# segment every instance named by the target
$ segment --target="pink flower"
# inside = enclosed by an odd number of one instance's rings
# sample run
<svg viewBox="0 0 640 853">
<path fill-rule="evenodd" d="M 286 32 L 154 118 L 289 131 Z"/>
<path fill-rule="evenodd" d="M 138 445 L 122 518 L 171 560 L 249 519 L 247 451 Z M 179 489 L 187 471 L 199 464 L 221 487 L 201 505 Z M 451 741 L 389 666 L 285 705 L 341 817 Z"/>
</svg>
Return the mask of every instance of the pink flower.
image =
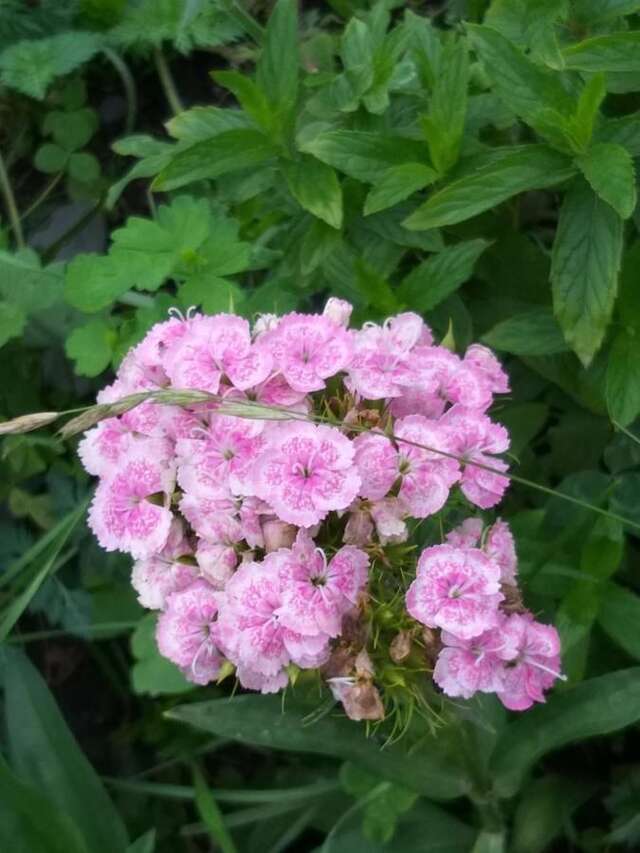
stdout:
<svg viewBox="0 0 640 853">
<path fill-rule="evenodd" d="M 203 576 L 215 589 L 223 590 L 226 583 L 231 577 L 238 562 L 238 558 L 235 548 L 231 545 L 220 542 L 215 543 L 200 539 L 196 551 L 196 559 Z"/>
<path fill-rule="evenodd" d="M 500 567 L 478 549 L 459 549 L 449 545 L 439 545 L 424 550 L 419 559 L 416 578 L 409 588 L 406 598 L 407 610 L 416 620 L 429 627 L 438 627 L 465 640 L 478 636 L 496 624 L 499 604 L 503 598 L 499 585 Z"/>
<path fill-rule="evenodd" d="M 483 509 L 491 508 L 501 500 L 510 480 L 499 473 L 508 471 L 508 465 L 500 459 L 494 458 L 492 454 L 504 453 L 509 447 L 509 438 L 507 430 L 501 424 L 495 424 L 484 414 L 455 405 L 441 418 L 440 423 L 447 433 L 454 453 L 465 460 L 461 482 L 462 491 L 469 501 Z M 495 470 L 478 467 L 472 463 L 477 463 Z"/>
<path fill-rule="evenodd" d="M 405 417 L 412 414 L 419 414 L 431 419 L 436 419 L 444 412 L 448 398 L 445 390 L 451 378 L 459 368 L 461 362 L 458 356 L 446 348 L 438 346 L 419 346 L 411 353 L 411 362 L 414 379 L 410 385 L 402 390 L 402 394 L 391 402 L 391 413 L 397 417 Z"/>
<path fill-rule="evenodd" d="M 270 435 L 268 443 L 261 457 L 256 464 L 254 474 L 255 493 L 267 503 L 281 520 L 302 527 L 310 527 L 325 518 L 329 511 L 346 509 L 357 494 L 361 481 L 353 462 L 353 445 L 338 429 L 322 425 L 318 426 L 308 423 L 280 422 Z"/>
<path fill-rule="evenodd" d="M 394 434 L 398 446 L 399 466 L 402 482 L 398 496 L 406 506 L 410 514 L 418 518 L 424 518 L 440 510 L 448 498 L 450 489 L 461 477 L 458 462 L 437 451 L 452 452 L 447 433 L 441 426 L 419 415 L 411 415 L 396 422 Z"/>
<path fill-rule="evenodd" d="M 183 589 L 196 579 L 198 571 L 192 560 L 192 549 L 185 535 L 183 525 L 175 518 L 171 525 L 167 542 L 159 553 L 135 562 L 132 573 L 132 584 L 138 595 L 138 600 L 142 606 L 151 609 L 163 609 L 167 598 L 171 593 Z"/>
<path fill-rule="evenodd" d="M 113 475 L 100 483 L 96 491 L 89 514 L 89 525 L 103 548 L 107 551 L 119 550 L 130 553 L 135 558 L 142 559 L 161 551 L 167 540 L 173 516 L 168 506 L 174 485 L 174 471 L 172 466 L 163 461 L 133 454 L 121 460 Z"/>
<path fill-rule="evenodd" d="M 398 452 L 389 439 L 382 435 L 368 432 L 357 435 L 353 442 L 355 453 L 355 462 L 361 481 L 359 492 L 360 496 L 373 500 L 379 500 L 387 495 L 399 475 L 398 467 L 399 463 Z"/>
<path fill-rule="evenodd" d="M 191 494 L 184 494 L 179 505 L 180 511 L 198 536 L 213 542 L 231 544 L 241 541 L 243 537 L 242 527 L 238 514 L 238 501 L 228 494 L 220 492 L 216 497 L 204 498 Z"/>
<path fill-rule="evenodd" d="M 222 662 L 222 658 L 214 639 L 218 606 L 218 595 L 205 580 L 196 580 L 189 586 L 169 596 L 165 610 L 158 619 L 156 638 L 160 653 L 178 666 L 189 681 L 203 685 L 208 683 L 217 677 Z"/>
<path fill-rule="evenodd" d="M 293 313 L 283 317 L 274 330 L 259 337 L 259 343 L 271 353 L 275 366 L 282 374 L 291 388 L 304 393 L 320 390 L 325 387 L 325 380 L 345 369 L 351 360 L 353 350 L 352 335 L 328 316 L 299 314 Z"/>
<path fill-rule="evenodd" d="M 472 365 L 478 370 L 482 371 L 488 379 L 491 385 L 491 391 L 494 393 L 508 393 L 510 389 L 508 377 L 494 353 L 488 348 L 479 344 L 473 344 L 467 348 L 464 358 L 464 362 Z"/>
<path fill-rule="evenodd" d="M 167 321 L 155 324 L 140 343 L 129 351 L 123 360 L 118 370 L 118 381 L 122 389 L 127 389 L 121 396 L 143 390 L 165 388 L 171 383 L 165 369 L 164 356 L 169 349 L 175 347 L 180 339 L 187 334 L 191 321 L 176 317 L 173 317 Z"/>
<path fill-rule="evenodd" d="M 248 562 L 241 565 L 227 584 L 218 624 L 217 635 L 222 647 L 232 662 L 257 674 L 271 678 L 277 676 L 291 661 L 304 668 L 316 666 L 325 660 L 328 654 L 328 636 L 316 633 L 312 636 L 303 636 L 285 627 L 281 619 L 281 609 L 283 605 L 283 593 L 280 576 L 284 552 L 278 551 L 268 555 L 262 563 Z"/>
<path fill-rule="evenodd" d="M 516 584 L 517 560 L 514 539 L 508 524 L 499 518 L 489 529 L 485 542 L 484 549 L 485 553 L 500 566 L 502 583 Z"/>
<path fill-rule="evenodd" d="M 250 668 L 239 664 L 236 670 L 236 675 L 240 684 L 244 688 L 266 694 L 276 693 L 284 689 L 287 685 L 289 680 L 286 670 L 282 669 L 274 676 L 266 676 L 251 669 Z"/>
<path fill-rule="evenodd" d="M 242 390 L 258 384 L 266 379 L 272 368 L 271 358 L 266 350 L 252 344 L 249 323 L 236 315 L 220 314 L 212 317 L 199 315 L 190 322 L 188 331 L 176 345 L 170 349 L 165 359 L 166 370 L 175 388 L 192 388 L 217 393 L 223 376 L 227 377 L 234 386 Z"/>
<path fill-rule="evenodd" d="M 503 664 L 498 654 L 503 644 L 499 627 L 494 627 L 473 638 L 464 640 L 448 632 L 442 632 L 441 638 L 445 646 L 439 653 L 433 675 L 434 680 L 448 696 L 468 699 L 476 692 L 495 692 L 500 689 Z"/>
<path fill-rule="evenodd" d="M 344 328 L 348 327 L 350 318 L 354 307 L 347 301 L 334 297 L 328 299 L 323 312 L 323 316 L 330 318 L 335 324 Z"/>
<path fill-rule="evenodd" d="M 451 545 L 457 548 L 472 548 L 477 546 L 481 539 L 483 528 L 483 521 L 479 518 L 470 517 L 466 519 L 456 528 L 448 533 L 446 537 L 446 542 Z"/>
<path fill-rule="evenodd" d="M 400 499 L 392 497 L 373 503 L 370 509 L 371 518 L 374 522 L 379 540 L 381 544 L 398 543 L 405 542 L 408 537 L 408 529 L 405 520 L 408 513 L 404 503 Z"/>
<path fill-rule="evenodd" d="M 160 428 L 156 437 L 151 437 L 151 433 L 146 433 L 131 428 L 131 421 L 124 416 L 117 418 L 109 418 L 101 422 L 97 426 L 86 432 L 78 447 L 78 453 L 85 469 L 90 474 L 101 477 L 110 475 L 121 459 L 133 451 L 142 457 L 148 457 L 158 461 L 166 460 L 168 464 L 173 455 L 173 444 L 166 438 L 160 437 Z M 164 407 L 149 404 L 156 411 Z"/>
<path fill-rule="evenodd" d="M 545 702 L 544 691 L 550 688 L 558 678 L 562 679 L 560 659 L 560 642 L 558 634 L 554 627 L 536 622 L 531 614 L 513 614 L 507 618 L 502 629 L 503 644 L 499 654 L 503 661 L 502 683 L 497 691 L 498 696 L 504 705 L 511 710 L 525 710 L 537 702 Z"/>
<path fill-rule="evenodd" d="M 291 550 L 283 556 L 279 572 L 283 591 L 283 603 L 280 614 L 281 623 L 292 630 L 305 635 L 326 634 L 334 638 L 340 634 L 343 615 L 356 603 L 359 592 L 366 583 L 369 558 L 363 551 L 350 546 L 342 547 L 329 562 L 324 552 L 316 546 L 308 533 L 301 530 Z"/>
</svg>

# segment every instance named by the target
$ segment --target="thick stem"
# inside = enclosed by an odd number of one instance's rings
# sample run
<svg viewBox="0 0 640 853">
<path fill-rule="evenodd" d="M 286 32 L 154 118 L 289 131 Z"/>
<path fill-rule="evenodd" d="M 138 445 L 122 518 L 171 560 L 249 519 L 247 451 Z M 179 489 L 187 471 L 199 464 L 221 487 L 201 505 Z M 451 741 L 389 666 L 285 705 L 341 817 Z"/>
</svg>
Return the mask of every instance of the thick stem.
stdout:
<svg viewBox="0 0 640 853">
<path fill-rule="evenodd" d="M 5 202 L 7 213 L 16 242 L 19 248 L 24 248 L 25 244 L 20 217 L 5 162 L 0 151 L 0 186 Z"/>
<path fill-rule="evenodd" d="M 162 51 L 159 47 L 154 50 L 154 59 L 156 70 L 166 97 L 168 103 L 174 115 L 178 115 L 184 109 L 168 64 Z"/>
</svg>

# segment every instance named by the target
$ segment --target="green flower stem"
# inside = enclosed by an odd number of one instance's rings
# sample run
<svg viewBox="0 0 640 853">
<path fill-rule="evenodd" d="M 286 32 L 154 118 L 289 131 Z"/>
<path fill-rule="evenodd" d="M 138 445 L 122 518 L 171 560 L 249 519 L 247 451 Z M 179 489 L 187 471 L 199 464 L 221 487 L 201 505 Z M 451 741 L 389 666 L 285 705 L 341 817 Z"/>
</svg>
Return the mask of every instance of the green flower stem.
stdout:
<svg viewBox="0 0 640 853">
<path fill-rule="evenodd" d="M 22 221 L 28 218 L 49 196 L 57 186 L 64 175 L 64 172 L 58 172 L 35 200 L 22 214 L 20 220 Z"/>
<path fill-rule="evenodd" d="M 125 122 L 125 134 L 131 134 L 134 128 L 137 114 L 138 105 L 137 92 L 135 82 L 127 64 L 117 52 L 108 47 L 104 47 L 103 52 L 106 58 L 110 61 L 120 78 L 124 89 L 127 105 L 127 112 Z"/>
<path fill-rule="evenodd" d="M 182 112 L 184 108 L 182 103 L 165 56 L 160 47 L 154 50 L 154 61 L 157 73 L 168 103 L 174 115 L 177 115 Z"/>
<path fill-rule="evenodd" d="M 19 248 L 25 248 L 25 242 L 20 217 L 5 162 L 0 151 L 0 188 L 4 197 L 7 213 L 16 242 Z"/>
</svg>

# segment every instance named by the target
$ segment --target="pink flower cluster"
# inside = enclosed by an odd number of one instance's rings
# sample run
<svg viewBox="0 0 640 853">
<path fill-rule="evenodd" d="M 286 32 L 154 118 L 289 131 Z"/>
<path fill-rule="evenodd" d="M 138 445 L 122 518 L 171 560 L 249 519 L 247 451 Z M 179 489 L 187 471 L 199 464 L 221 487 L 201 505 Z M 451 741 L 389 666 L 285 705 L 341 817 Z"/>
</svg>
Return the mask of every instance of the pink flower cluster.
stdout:
<svg viewBox="0 0 640 853">
<path fill-rule="evenodd" d="M 327 666 L 344 631 L 344 619 L 368 612 L 367 587 L 373 556 L 386 546 L 407 540 L 412 522 L 442 511 L 452 494 L 483 510 L 497 505 L 508 486 L 507 465 L 499 456 L 509 449 L 508 432 L 487 415 L 495 394 L 508 392 L 508 379 L 490 349 L 475 344 L 461 357 L 434 343 L 432 333 L 418 315 L 409 312 L 357 330 L 348 329 L 351 305 L 331 298 L 322 314 L 263 315 L 253 324 L 233 314 L 176 316 L 155 326 L 124 358 L 114 383 L 99 394 L 98 402 L 110 405 L 139 392 L 181 392 L 180 405 L 150 399 L 89 429 L 78 448 L 85 469 L 100 479 L 88 521 L 103 549 L 124 551 L 135 558 L 132 581 L 142 605 L 159 611 L 157 638 L 160 651 L 196 683 L 205 685 L 233 666 L 242 687 L 268 692 L 282 689 L 295 671 Z M 501 615 L 502 583 L 514 583 L 515 561 L 508 529 L 498 521 L 479 550 L 477 522 L 467 522 L 447 543 L 425 551 L 406 602 L 410 613 L 421 623 L 441 629 L 444 644 L 434 678 L 449 695 L 469 695 L 472 673 L 468 665 L 480 642 L 497 645 L 490 632 L 505 640 L 492 654 L 492 676 L 478 676 L 476 689 L 493 689 L 514 708 L 519 683 L 533 684 L 531 662 L 541 642 L 529 617 Z M 528 688 L 527 696 L 540 700 L 549 677 Z M 364 651 L 359 666 L 369 680 L 373 672 Z"/>
</svg>

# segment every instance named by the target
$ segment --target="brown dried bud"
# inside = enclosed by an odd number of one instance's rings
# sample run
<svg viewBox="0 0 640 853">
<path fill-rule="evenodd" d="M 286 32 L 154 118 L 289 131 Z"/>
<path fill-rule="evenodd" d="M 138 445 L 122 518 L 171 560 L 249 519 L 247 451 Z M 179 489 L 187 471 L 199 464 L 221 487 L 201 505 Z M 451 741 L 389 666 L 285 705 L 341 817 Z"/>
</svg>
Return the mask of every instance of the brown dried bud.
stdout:
<svg viewBox="0 0 640 853">
<path fill-rule="evenodd" d="M 349 646 L 339 645 L 331 651 L 330 657 L 327 661 L 321 668 L 321 672 L 326 679 L 350 677 L 354 671 L 355 661 L 355 656 L 353 651 Z"/>
<path fill-rule="evenodd" d="M 439 633 L 425 626 L 422 631 L 422 638 L 424 645 L 426 658 L 429 665 L 433 666 L 442 647 L 442 644 Z"/>
<path fill-rule="evenodd" d="M 502 603 L 501 607 L 504 612 L 508 614 L 517 613 L 522 613 L 526 612 L 519 587 L 515 585 L 503 583 L 501 586 L 501 590 L 504 596 L 504 600 Z"/>
<path fill-rule="evenodd" d="M 53 422 L 60 416 L 58 412 L 41 412 L 22 416 L 0 423 L 0 435 L 19 434 L 23 434 L 40 428 Z"/>
<path fill-rule="evenodd" d="M 398 633 L 391 642 L 389 653 L 391 659 L 394 663 L 399 664 L 406 660 L 411 651 L 412 645 L 412 635 L 410 631 L 404 630 Z"/>
<path fill-rule="evenodd" d="M 342 621 L 341 639 L 343 643 L 349 645 L 352 649 L 359 650 L 365 645 L 368 637 L 368 624 L 363 618 L 361 607 L 353 607 L 344 614 Z M 362 605 L 366 603 L 363 600 Z"/>
<path fill-rule="evenodd" d="M 295 540 L 297 532 L 297 528 L 293 525 L 281 521 L 275 517 L 265 519 L 262 523 L 262 529 L 265 551 L 270 553 L 281 548 L 290 548 Z"/>
<path fill-rule="evenodd" d="M 379 692 L 372 682 L 366 681 L 355 685 L 345 692 L 342 701 L 345 712 L 349 718 L 355 721 L 370 720 L 383 720 L 385 715 L 384 707 Z"/>
</svg>

